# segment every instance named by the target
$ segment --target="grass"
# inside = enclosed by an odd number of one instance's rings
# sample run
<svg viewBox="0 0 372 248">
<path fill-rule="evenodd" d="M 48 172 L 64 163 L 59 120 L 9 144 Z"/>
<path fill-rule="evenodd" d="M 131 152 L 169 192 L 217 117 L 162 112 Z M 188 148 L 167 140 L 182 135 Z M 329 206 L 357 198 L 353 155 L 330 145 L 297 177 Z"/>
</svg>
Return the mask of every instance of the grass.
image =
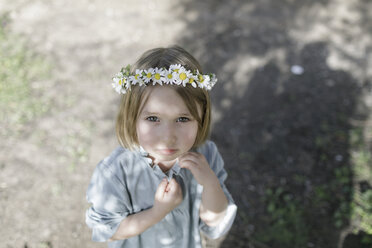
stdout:
<svg viewBox="0 0 372 248">
<path fill-rule="evenodd" d="M 0 137 L 12 137 L 19 138 L 25 128 L 32 126 L 34 121 L 55 109 L 55 105 L 52 104 L 52 100 L 47 91 L 50 86 L 50 76 L 52 69 L 51 64 L 46 57 L 42 56 L 28 46 L 26 41 L 19 35 L 13 34 L 9 28 L 9 18 L 5 15 L 0 16 Z M 83 120 L 67 118 L 65 122 L 70 122 L 76 125 L 81 125 L 81 129 L 73 133 L 70 131 L 60 139 L 58 147 L 63 147 L 63 150 L 58 150 L 59 154 L 58 158 L 63 163 L 70 164 L 67 168 L 69 172 L 73 173 L 78 165 L 86 162 L 88 158 L 88 142 L 92 129 L 92 123 Z M 38 145 L 43 145 L 48 135 L 48 130 L 33 130 L 33 135 L 37 137 Z M 64 98 L 64 102 L 65 106 L 69 107 L 75 96 L 69 96 Z"/>
<path fill-rule="evenodd" d="M 292 186 L 305 184 L 306 179 L 303 175 L 297 174 L 292 175 L 290 184 L 274 186 L 270 186 L 266 191 L 262 201 L 266 208 L 265 219 L 261 220 L 264 224 L 263 230 L 259 230 L 253 235 L 254 239 L 273 247 L 312 247 L 319 244 L 314 238 L 328 233 L 330 228 L 339 233 L 343 230 L 351 230 L 360 237 L 360 245 L 372 246 L 372 190 L 371 186 L 372 178 L 372 155 L 364 134 L 365 127 L 358 127 L 352 126 L 344 137 L 348 143 L 348 154 L 342 154 L 344 163 L 336 164 L 337 158 L 328 154 L 329 141 L 332 137 L 315 138 L 315 145 L 324 151 L 319 157 L 319 161 L 324 164 L 334 165 L 329 173 L 329 179 L 313 186 L 311 193 L 305 197 Z M 327 225 L 328 229 L 318 225 L 323 222 Z"/>
<path fill-rule="evenodd" d="M 284 247 L 301 248 L 306 246 L 308 242 L 308 227 L 304 218 L 304 210 L 299 201 L 295 199 L 293 195 L 287 191 L 282 186 L 274 189 L 267 189 L 265 193 L 264 200 L 267 206 L 268 220 L 270 224 L 266 230 L 257 234 L 256 239 L 266 244 L 275 244 Z"/>
<path fill-rule="evenodd" d="M 9 22 L 8 16 L 1 16 L 0 19 L 0 128 L 0 135 L 3 136 L 15 135 L 20 131 L 25 124 L 49 110 L 48 109 L 49 104 L 40 94 L 42 86 L 39 83 L 47 77 L 50 70 L 49 66 L 45 59 L 27 47 L 25 43 L 20 36 L 11 33 L 7 25 Z"/>
<path fill-rule="evenodd" d="M 354 179 L 354 193 L 351 207 L 352 211 L 351 225 L 352 225 L 354 233 L 366 233 L 362 240 L 364 243 L 372 245 L 372 189 L 369 184 L 372 182 L 372 156 L 371 152 L 368 148 L 367 142 L 365 141 L 362 128 L 355 128 L 350 133 L 352 145 L 353 145 L 352 156 Z"/>
</svg>

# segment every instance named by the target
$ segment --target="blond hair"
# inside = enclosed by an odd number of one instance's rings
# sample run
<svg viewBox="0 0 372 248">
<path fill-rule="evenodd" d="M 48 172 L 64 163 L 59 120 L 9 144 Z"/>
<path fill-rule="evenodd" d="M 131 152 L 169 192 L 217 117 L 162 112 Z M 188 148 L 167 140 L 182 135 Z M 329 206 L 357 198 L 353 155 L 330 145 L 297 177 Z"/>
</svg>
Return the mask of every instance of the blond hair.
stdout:
<svg viewBox="0 0 372 248">
<path fill-rule="evenodd" d="M 116 133 L 119 143 L 124 147 L 132 150 L 139 145 L 136 130 L 136 123 L 139 115 L 146 101 L 149 94 L 145 93 L 145 88 L 154 86 L 150 84 L 146 87 L 136 85 L 132 87 L 130 91 L 123 95 L 121 101 L 116 123 Z M 198 121 L 198 130 L 195 142 L 192 148 L 196 148 L 205 142 L 209 135 L 211 119 L 211 104 L 209 94 L 207 90 L 199 88 L 195 88 L 190 85 L 184 86 L 158 86 L 161 87 L 172 87 L 180 95 L 191 114 Z M 201 67 L 197 60 L 190 54 L 182 48 L 178 46 L 174 46 L 167 48 L 158 48 L 152 49 L 144 53 L 132 67 L 133 73 L 136 69 L 161 68 L 168 68 L 173 64 L 181 64 L 187 69 L 192 71 L 197 70 L 202 73 Z"/>
</svg>

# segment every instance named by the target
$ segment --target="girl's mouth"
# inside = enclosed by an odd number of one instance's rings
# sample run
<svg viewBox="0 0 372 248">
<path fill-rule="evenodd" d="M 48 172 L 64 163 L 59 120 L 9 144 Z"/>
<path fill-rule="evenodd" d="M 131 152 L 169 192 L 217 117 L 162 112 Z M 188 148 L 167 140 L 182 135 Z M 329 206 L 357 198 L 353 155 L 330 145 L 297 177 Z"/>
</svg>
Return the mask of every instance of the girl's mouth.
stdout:
<svg viewBox="0 0 372 248">
<path fill-rule="evenodd" d="M 178 150 L 176 149 L 172 149 L 167 148 L 163 149 L 160 149 L 158 150 L 161 154 L 166 155 L 171 155 L 175 154 Z"/>
</svg>

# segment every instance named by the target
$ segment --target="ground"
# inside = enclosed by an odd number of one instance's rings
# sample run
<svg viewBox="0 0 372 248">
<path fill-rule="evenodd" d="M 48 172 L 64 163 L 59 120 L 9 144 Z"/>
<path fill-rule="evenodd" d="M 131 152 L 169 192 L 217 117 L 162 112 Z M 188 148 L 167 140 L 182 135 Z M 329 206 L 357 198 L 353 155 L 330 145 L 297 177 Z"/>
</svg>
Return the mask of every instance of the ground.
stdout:
<svg viewBox="0 0 372 248">
<path fill-rule="evenodd" d="M 236 222 L 222 247 L 364 247 L 360 239 L 368 239 L 368 226 L 363 229 L 352 218 L 351 202 L 355 199 L 355 192 L 369 192 L 372 186 L 369 167 L 372 135 L 371 111 L 372 107 L 372 2 L 367 0 L 312 0 L 214 1 L 168 0 L 146 1 L 63 0 L 57 1 L 35 0 L 3 0 L 0 4 L 0 14 L 8 16 L 7 27 L 24 41 L 27 48 L 45 59 L 50 68 L 48 76 L 30 81 L 32 97 L 38 100 L 44 110 L 18 125 L 10 125 L 11 121 L 1 120 L 2 125 L 0 148 L 0 247 L 56 247 L 106 247 L 90 241 L 90 231 L 85 224 L 85 192 L 95 165 L 118 145 L 113 129 L 119 98 L 110 86 L 111 77 L 123 66 L 134 62 L 142 52 L 150 48 L 178 44 L 186 48 L 201 62 L 205 71 L 217 73 L 219 82 L 211 94 L 213 101 L 213 128 L 211 137 L 217 144 L 224 158 L 229 177 L 227 184 L 239 208 Z M 361 161 L 361 166 L 368 165 L 365 173 L 356 172 L 353 165 L 362 150 L 367 158 Z M 361 232 L 353 236 L 349 230 L 356 225 Z"/>
</svg>

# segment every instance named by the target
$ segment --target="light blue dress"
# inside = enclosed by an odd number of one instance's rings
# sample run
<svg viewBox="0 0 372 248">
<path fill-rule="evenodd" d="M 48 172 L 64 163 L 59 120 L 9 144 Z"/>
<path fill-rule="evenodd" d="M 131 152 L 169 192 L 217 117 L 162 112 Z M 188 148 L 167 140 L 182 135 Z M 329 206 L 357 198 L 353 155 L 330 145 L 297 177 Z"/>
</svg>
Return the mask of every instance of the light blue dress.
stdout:
<svg viewBox="0 0 372 248">
<path fill-rule="evenodd" d="M 172 211 L 162 220 L 139 235 L 125 240 L 109 242 L 107 247 L 114 248 L 122 248 L 126 247 L 135 248 L 139 247 L 170 248 L 201 248 L 201 242 L 200 231 L 211 238 L 219 238 L 229 231 L 236 215 L 237 208 L 224 183 L 227 176 L 222 159 L 215 144 L 209 140 L 196 151 L 204 155 L 218 178 L 229 203 L 224 219 L 217 227 L 208 227 L 199 217 L 199 211 L 203 187 L 197 183 L 190 171 L 181 167 L 176 163 L 166 175 L 158 165 L 152 165 L 152 160 L 147 157 L 147 153 L 141 148 L 136 151 L 132 151 L 119 147 L 111 155 L 100 162 L 96 167 L 87 191 L 87 201 L 92 204 L 86 213 L 86 223 L 92 230 L 92 241 L 104 242 L 113 236 L 122 220 L 127 216 L 152 207 L 155 193 L 162 179 L 174 177 L 182 187 L 183 197 L 182 203 Z"/>
</svg>

